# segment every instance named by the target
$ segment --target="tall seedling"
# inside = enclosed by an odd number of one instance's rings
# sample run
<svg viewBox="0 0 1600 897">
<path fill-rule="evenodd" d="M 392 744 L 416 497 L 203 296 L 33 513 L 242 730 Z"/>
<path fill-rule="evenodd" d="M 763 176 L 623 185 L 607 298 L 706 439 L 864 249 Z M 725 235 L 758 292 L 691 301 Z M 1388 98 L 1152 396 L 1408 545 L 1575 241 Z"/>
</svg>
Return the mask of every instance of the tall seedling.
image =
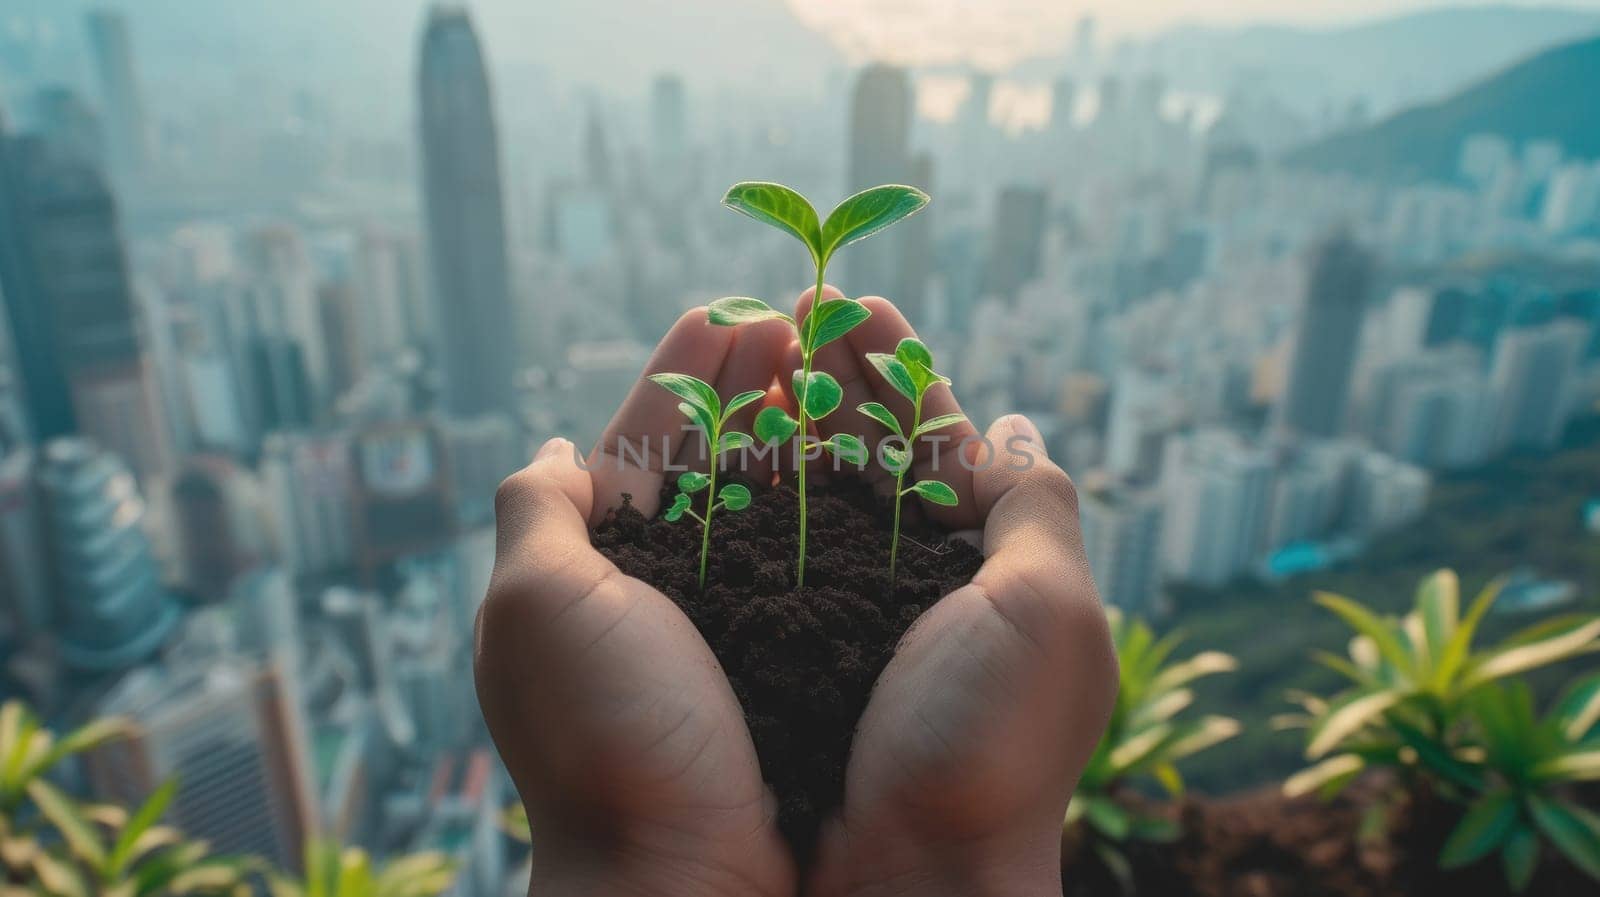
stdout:
<svg viewBox="0 0 1600 897">
<path fill-rule="evenodd" d="M 771 444 L 782 444 L 799 434 L 804 449 L 808 421 L 820 420 L 837 409 L 842 399 L 842 388 L 833 375 L 812 369 L 816 351 L 854 329 L 870 316 L 869 310 L 853 298 L 826 299 L 822 294 L 827 264 L 840 248 L 866 238 L 925 207 L 930 198 L 914 186 L 884 185 L 868 189 L 843 200 L 822 222 L 811 203 L 791 188 L 770 182 L 742 182 L 731 187 L 722 201 L 727 207 L 791 234 L 808 248 L 814 267 L 817 283 L 811 310 L 800 322 L 757 299 L 741 297 L 720 298 L 709 306 L 709 320 L 714 324 L 729 326 L 780 318 L 797 328 L 803 362 L 792 378 L 798 413 L 793 419 L 781 408 L 767 408 L 757 415 L 753 429 L 756 439 Z M 805 451 L 796 469 L 799 510 L 796 585 L 804 586 L 808 520 Z M 841 433 L 821 443 L 821 447 L 852 463 L 864 463 L 868 453 L 858 438 Z"/>
</svg>

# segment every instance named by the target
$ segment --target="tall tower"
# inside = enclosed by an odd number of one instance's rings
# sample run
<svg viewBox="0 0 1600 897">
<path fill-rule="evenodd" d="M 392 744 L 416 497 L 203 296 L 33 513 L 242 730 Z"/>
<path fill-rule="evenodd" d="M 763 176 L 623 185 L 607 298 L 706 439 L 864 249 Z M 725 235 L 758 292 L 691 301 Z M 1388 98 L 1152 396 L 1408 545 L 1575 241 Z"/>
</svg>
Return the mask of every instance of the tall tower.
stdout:
<svg viewBox="0 0 1600 897">
<path fill-rule="evenodd" d="M 148 134 L 126 18 L 119 12 L 107 8 L 89 12 L 86 23 L 108 123 L 112 166 L 117 175 L 135 174 L 145 166 L 149 155 Z"/>
<path fill-rule="evenodd" d="M 116 201 L 99 171 L 90 162 L 41 139 L 0 135 L 0 284 L 17 353 L 17 367 L 33 436 L 41 442 L 60 436 L 84 435 L 127 459 L 141 476 L 163 473 L 170 463 L 170 445 L 155 391 L 154 371 L 141 345 L 137 309 L 119 229 Z"/>
<path fill-rule="evenodd" d="M 684 82 L 676 73 L 664 73 L 656 77 L 652 85 L 651 102 L 651 126 L 652 150 L 660 162 L 672 166 L 681 165 L 687 155 L 688 145 L 687 107 Z"/>
<path fill-rule="evenodd" d="M 1297 332 L 1296 344 L 1286 387 L 1278 409 L 1279 428 L 1290 434 L 1315 437 L 1333 437 L 1342 429 L 1350 382 L 1373 276 L 1373 263 L 1369 254 L 1341 233 L 1324 241 L 1313 252 L 1308 290 Z"/>
<path fill-rule="evenodd" d="M 123 670 L 151 656 L 163 644 L 178 621 L 178 608 L 161 583 L 161 574 L 143 528 L 144 504 L 129 473 L 115 456 L 81 440 L 65 439 L 47 444 L 37 476 L 44 537 L 51 570 L 57 633 L 63 658 L 71 668 L 92 674 Z"/>
<path fill-rule="evenodd" d="M 913 105 L 911 87 L 905 70 L 875 63 L 863 70 L 857 81 L 852 103 L 849 135 L 850 149 L 846 194 L 882 184 L 905 184 L 912 178 L 909 144 Z M 855 247 L 845 261 L 847 279 L 842 287 L 849 296 L 878 294 L 893 298 L 898 284 L 898 271 L 903 253 L 903 230 L 896 230 L 883 239 Z"/>
<path fill-rule="evenodd" d="M 468 13 L 460 8 L 440 6 L 432 9 L 422 37 L 418 83 L 423 170 L 423 187 L 444 382 L 443 397 L 446 410 L 460 416 L 513 411 L 516 363 L 498 144 L 489 83 L 480 46 Z"/>
</svg>

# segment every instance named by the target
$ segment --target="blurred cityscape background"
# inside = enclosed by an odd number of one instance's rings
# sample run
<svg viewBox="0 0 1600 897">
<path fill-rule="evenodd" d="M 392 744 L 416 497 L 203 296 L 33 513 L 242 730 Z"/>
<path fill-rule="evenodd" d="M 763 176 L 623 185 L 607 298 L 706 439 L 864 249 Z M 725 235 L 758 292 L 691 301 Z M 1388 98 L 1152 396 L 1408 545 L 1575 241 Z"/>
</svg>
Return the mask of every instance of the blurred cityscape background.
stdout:
<svg viewBox="0 0 1600 897">
<path fill-rule="evenodd" d="M 0 696 L 23 696 L 55 724 L 126 714 L 140 734 L 95 750 L 79 772 L 81 793 L 128 803 L 177 775 L 176 822 L 192 835 L 294 867 L 305 835 L 323 830 L 382 854 L 437 847 L 459 858 L 463 897 L 515 892 L 519 849 L 498 822 L 513 797 L 478 716 L 470 675 L 471 625 L 493 558 L 493 489 L 547 436 L 593 440 L 667 326 L 686 308 L 731 293 L 787 304 L 808 282 L 808 261 L 785 237 L 726 214 L 716 199 L 736 179 L 783 180 L 824 203 L 881 182 L 912 182 L 935 197 L 927 213 L 846 258 L 832 279 L 849 294 L 891 296 L 947 364 L 973 419 L 1026 411 L 1083 489 L 1083 532 L 1106 601 L 1174 624 L 1245 661 L 1226 699 L 1252 729 L 1195 782 L 1219 790 L 1265 781 L 1296 768 L 1298 742 L 1263 725 L 1324 626 L 1302 599 L 1330 583 L 1404 600 L 1419 571 L 1452 564 L 1470 576 L 1512 575 L 1499 615 L 1600 601 L 1600 6 L 1436 6 L 1404 3 L 1308 4 L 1199 3 L 1185 22 L 1151 4 L 755 1 L 481 2 L 468 7 L 370 0 L 236 4 L 151 0 L 110 8 L 67 0 L 9 0 L 0 14 Z"/>
</svg>

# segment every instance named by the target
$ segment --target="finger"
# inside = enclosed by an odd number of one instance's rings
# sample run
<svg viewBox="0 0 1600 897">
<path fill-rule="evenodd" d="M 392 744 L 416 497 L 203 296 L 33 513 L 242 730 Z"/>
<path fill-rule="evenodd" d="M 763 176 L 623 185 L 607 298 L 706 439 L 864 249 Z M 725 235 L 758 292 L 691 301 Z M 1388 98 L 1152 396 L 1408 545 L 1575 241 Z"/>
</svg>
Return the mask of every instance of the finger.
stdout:
<svg viewBox="0 0 1600 897">
<path fill-rule="evenodd" d="M 793 329 L 786 321 L 769 320 L 731 328 L 732 340 L 716 380 L 710 381 L 724 403 L 741 393 L 753 390 L 768 390 L 774 382 L 780 363 L 793 337 Z M 702 471 L 708 469 L 710 454 L 702 439 L 690 438 L 679 448 L 676 465 Z M 763 406 L 763 401 L 758 401 L 736 411 L 723 427 L 722 433 L 734 432 L 750 434 L 755 416 Z M 724 469 L 741 470 L 746 466 L 746 453 L 740 451 L 724 459 Z"/>
<path fill-rule="evenodd" d="M 734 341 L 734 329 L 712 325 L 708 320 L 705 306 L 686 311 L 664 337 L 588 458 L 594 486 L 589 524 L 597 524 L 606 511 L 620 504 L 623 493 L 631 495 L 635 507 L 648 517 L 656 512 L 668 459 L 674 459 L 686 440 L 697 435 L 687 428 L 688 421 L 677 408 L 679 402 L 671 393 L 647 379 L 651 374 L 670 372 L 690 375 L 709 383 L 715 383 Z"/>
<path fill-rule="evenodd" d="M 579 466 L 576 445 L 562 437 L 546 441 L 529 465 L 501 483 L 496 495 L 497 541 L 495 565 L 491 580 L 491 591 L 523 591 L 557 604 L 575 600 L 616 569 L 590 546 L 589 527 L 595 501 L 591 475 Z M 507 587 L 526 583 L 537 586 L 524 590 Z"/>
<path fill-rule="evenodd" d="M 1011 415 L 997 420 L 985 435 L 994 457 L 980 460 L 973 473 L 974 509 L 984 520 L 983 547 L 986 561 L 971 582 L 983 590 L 1004 614 L 1011 614 L 1028 632 L 1066 636 L 1065 621 L 1097 620 L 1104 629 L 1103 614 L 1084 550 L 1080 529 L 1076 489 L 1067 474 L 1048 458 L 1038 430 L 1025 416 Z"/>
</svg>

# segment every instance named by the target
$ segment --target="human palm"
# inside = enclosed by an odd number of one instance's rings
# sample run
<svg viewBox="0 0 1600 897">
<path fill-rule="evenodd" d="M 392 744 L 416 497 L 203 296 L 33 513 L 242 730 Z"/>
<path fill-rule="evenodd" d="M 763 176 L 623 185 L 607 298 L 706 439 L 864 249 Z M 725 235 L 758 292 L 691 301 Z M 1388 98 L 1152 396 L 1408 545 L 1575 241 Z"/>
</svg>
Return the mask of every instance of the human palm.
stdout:
<svg viewBox="0 0 1600 897">
<path fill-rule="evenodd" d="M 627 492 L 646 515 L 655 512 L 665 459 L 685 455 L 671 403 L 641 385 L 627 399 L 584 470 L 573 460 L 571 443 L 553 441 L 502 489 L 496 575 L 479 624 L 478 679 L 483 711 L 528 808 L 536 837 L 535 892 L 768 895 L 1059 894 L 1059 833 L 1066 802 L 1109 714 L 1117 678 L 1108 635 L 1082 552 L 1071 481 L 1045 457 L 1037 432 L 1021 417 L 1003 418 L 986 433 L 990 450 L 957 444 L 977 431 L 962 423 L 949 444 L 919 447 L 912 476 L 937 476 L 957 489 L 959 506 L 927 509 L 939 522 L 982 541 L 987 561 L 971 583 L 939 601 L 906 635 L 875 689 L 855 737 L 841 810 L 825 824 L 815 861 L 802 880 L 781 837 L 737 701 L 704 640 L 665 595 L 621 573 L 589 546 L 586 530 Z M 674 369 L 712 382 L 723 395 L 784 382 L 798 351 L 790 332 L 774 322 L 731 330 L 710 327 L 691 311 L 664 340 L 645 373 Z M 859 362 L 867 351 L 888 351 L 912 329 L 886 300 L 866 299 L 874 317 L 820 354 L 816 363 L 840 379 L 848 406 L 877 400 L 902 414 L 904 401 Z M 840 413 L 823 421 L 823 438 L 842 428 L 872 443 L 885 434 L 866 418 Z M 611 446 L 648 439 L 661 449 L 642 465 L 620 462 Z M 939 386 L 925 401 L 928 416 L 958 410 L 949 390 Z"/>
</svg>

